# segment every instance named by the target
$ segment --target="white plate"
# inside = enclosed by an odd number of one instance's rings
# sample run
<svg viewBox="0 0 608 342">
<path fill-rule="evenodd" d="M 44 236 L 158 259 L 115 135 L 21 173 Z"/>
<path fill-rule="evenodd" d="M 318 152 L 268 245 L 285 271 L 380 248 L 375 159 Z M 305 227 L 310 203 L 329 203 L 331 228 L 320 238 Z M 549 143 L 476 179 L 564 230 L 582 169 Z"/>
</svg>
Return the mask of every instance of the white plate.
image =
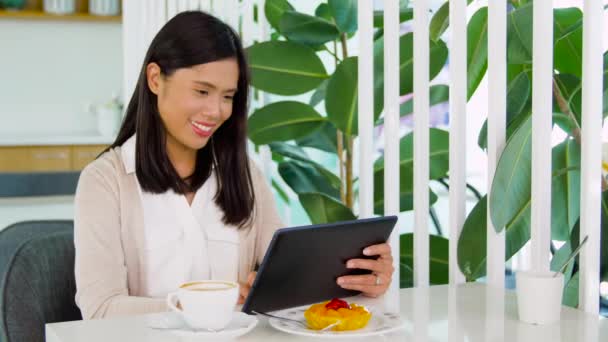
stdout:
<svg viewBox="0 0 608 342">
<path fill-rule="evenodd" d="M 273 318 L 269 318 L 269 324 L 274 328 L 281 331 L 292 334 L 315 337 L 332 338 L 348 338 L 372 336 L 386 334 L 403 328 L 405 322 L 397 315 L 390 313 L 385 313 L 369 308 L 372 316 L 366 327 L 357 330 L 347 331 L 318 331 L 305 328 L 297 323 Z M 305 321 L 304 313 L 308 306 L 300 307 L 273 312 L 272 315 Z"/>
<path fill-rule="evenodd" d="M 227 327 L 222 330 L 216 332 L 204 330 L 196 330 L 187 325 L 185 321 L 181 318 L 179 314 L 173 312 L 161 313 L 163 314 L 152 315 L 147 322 L 148 327 L 152 328 L 165 330 L 182 337 L 203 337 L 226 338 L 233 338 L 241 336 L 247 333 L 256 327 L 258 320 L 255 316 L 248 315 L 242 312 L 235 312 L 231 321 Z"/>
</svg>

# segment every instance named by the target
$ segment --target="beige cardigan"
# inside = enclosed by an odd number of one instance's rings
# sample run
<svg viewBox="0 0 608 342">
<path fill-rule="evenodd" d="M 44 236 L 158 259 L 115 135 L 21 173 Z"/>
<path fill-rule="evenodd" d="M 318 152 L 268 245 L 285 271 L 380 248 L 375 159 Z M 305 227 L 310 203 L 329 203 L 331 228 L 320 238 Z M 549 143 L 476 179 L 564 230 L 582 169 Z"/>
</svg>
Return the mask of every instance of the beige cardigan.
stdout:
<svg viewBox="0 0 608 342">
<path fill-rule="evenodd" d="M 127 174 L 122 160 L 120 148 L 115 148 L 88 165 L 80 175 L 75 200 L 75 257 L 76 301 L 85 319 L 158 312 L 167 310 L 165 299 L 141 297 L 141 290 L 145 277 L 143 245 L 143 217 L 140 197 L 138 191 L 135 173 Z M 274 198 L 261 172 L 251 162 L 255 199 L 254 218 L 251 226 L 239 231 L 239 254 L 238 271 L 239 281 L 245 282 L 248 274 L 262 259 L 275 230 L 283 226 L 277 213 Z"/>
</svg>

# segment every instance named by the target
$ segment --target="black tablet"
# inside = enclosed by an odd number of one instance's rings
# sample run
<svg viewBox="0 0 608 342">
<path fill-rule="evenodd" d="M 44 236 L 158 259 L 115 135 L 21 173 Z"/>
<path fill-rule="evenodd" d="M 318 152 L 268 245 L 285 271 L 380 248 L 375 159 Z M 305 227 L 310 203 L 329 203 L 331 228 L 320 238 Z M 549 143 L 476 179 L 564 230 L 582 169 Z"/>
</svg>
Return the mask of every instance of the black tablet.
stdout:
<svg viewBox="0 0 608 342">
<path fill-rule="evenodd" d="M 326 224 L 279 229 L 275 232 L 242 310 L 249 314 L 256 312 L 262 313 L 314 303 L 336 297 L 341 298 L 359 294 L 359 292 L 343 289 L 337 285 L 336 281 L 339 276 L 370 273 L 370 271 L 346 268 L 346 261 L 355 258 L 376 258 L 364 256 L 362 251 L 365 247 L 387 241 L 397 221 L 397 216 L 389 216 Z"/>
</svg>

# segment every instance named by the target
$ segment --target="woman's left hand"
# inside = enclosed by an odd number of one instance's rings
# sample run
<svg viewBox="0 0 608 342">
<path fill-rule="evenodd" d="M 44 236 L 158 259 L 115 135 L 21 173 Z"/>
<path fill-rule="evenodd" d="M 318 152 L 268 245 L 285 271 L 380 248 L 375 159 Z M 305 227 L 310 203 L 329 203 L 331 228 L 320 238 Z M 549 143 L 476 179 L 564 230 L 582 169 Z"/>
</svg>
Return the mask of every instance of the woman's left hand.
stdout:
<svg viewBox="0 0 608 342">
<path fill-rule="evenodd" d="M 353 268 L 371 270 L 372 274 L 362 275 L 355 275 L 339 277 L 337 280 L 338 285 L 345 289 L 361 291 L 363 295 L 370 297 L 377 297 L 385 293 L 390 285 L 394 269 L 390 245 L 385 243 L 366 247 L 363 252 L 365 256 L 378 256 L 378 259 L 352 259 L 347 261 L 347 268 Z"/>
</svg>

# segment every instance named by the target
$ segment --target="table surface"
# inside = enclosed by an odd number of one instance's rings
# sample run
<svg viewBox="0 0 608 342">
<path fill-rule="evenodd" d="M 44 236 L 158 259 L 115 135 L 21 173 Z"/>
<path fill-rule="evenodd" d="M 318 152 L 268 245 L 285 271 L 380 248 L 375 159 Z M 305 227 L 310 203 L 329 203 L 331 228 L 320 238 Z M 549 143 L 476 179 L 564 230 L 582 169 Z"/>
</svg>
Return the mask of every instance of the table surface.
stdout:
<svg viewBox="0 0 608 342">
<path fill-rule="evenodd" d="M 579 342 L 596 341 L 608 341 L 608 321 L 582 311 L 566 307 L 562 308 L 561 321 L 552 325 L 538 326 L 520 322 L 517 317 L 517 303 L 515 293 L 508 290 L 493 288 L 480 283 L 469 283 L 456 286 L 434 286 L 427 288 L 400 289 L 400 303 L 401 315 L 405 321 L 404 329 L 381 337 L 373 337 L 361 338 L 371 341 L 472 341 L 501 341 L 538 342 L 545 341 L 558 342 L 575 341 Z M 89 342 L 122 341 L 141 341 L 154 342 L 191 341 L 166 331 L 152 329 L 147 327 L 146 323 L 153 315 L 144 315 L 120 318 L 47 324 L 46 329 L 47 342 L 68 342 L 85 341 Z M 243 341 L 317 341 L 327 339 L 306 337 L 292 335 L 273 329 L 265 318 L 260 318 L 260 322 L 254 330 L 237 339 Z"/>
</svg>

